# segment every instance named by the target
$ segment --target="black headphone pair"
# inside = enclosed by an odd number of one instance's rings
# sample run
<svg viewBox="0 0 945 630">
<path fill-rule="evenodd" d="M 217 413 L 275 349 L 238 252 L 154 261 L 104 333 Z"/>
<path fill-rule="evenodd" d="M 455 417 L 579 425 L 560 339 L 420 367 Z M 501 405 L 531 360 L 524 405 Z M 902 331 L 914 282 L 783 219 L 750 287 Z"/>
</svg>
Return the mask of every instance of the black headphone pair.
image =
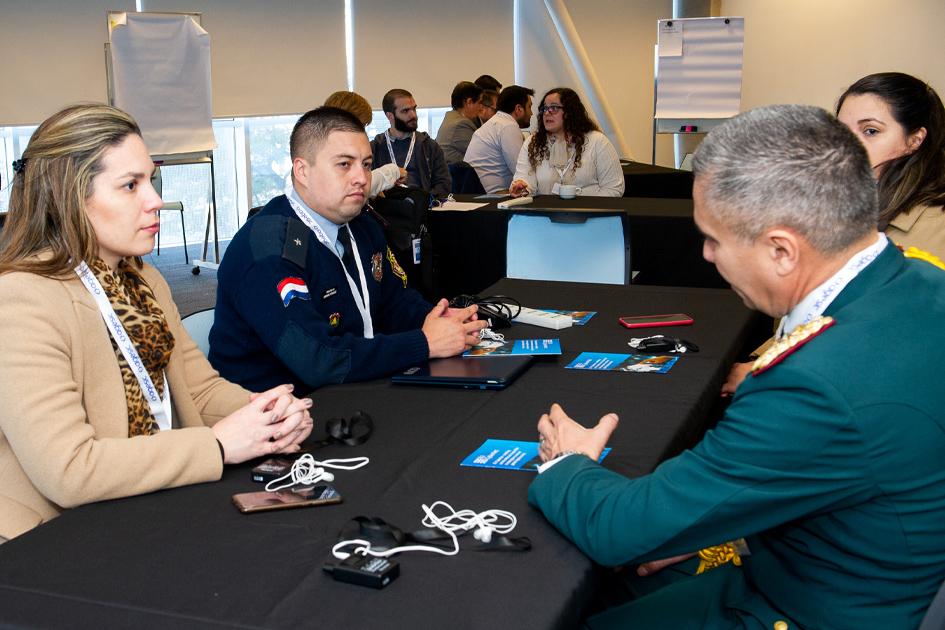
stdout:
<svg viewBox="0 0 945 630">
<path fill-rule="evenodd" d="M 497 329 L 511 327 L 512 321 L 521 312 L 521 305 L 519 301 L 511 297 L 499 295 L 483 297 L 476 295 L 463 294 L 453 298 L 450 302 L 450 306 L 456 308 L 464 308 L 477 305 L 479 318 L 488 321 L 490 328 Z"/>
</svg>

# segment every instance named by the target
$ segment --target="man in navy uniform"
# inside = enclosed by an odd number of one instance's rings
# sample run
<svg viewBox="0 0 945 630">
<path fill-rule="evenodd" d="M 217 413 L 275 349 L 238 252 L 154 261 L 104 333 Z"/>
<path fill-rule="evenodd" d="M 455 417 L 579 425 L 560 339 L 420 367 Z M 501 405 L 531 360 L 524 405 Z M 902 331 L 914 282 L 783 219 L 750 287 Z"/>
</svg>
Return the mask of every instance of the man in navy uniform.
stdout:
<svg viewBox="0 0 945 630">
<path fill-rule="evenodd" d="M 945 344 L 945 272 L 926 260 L 909 259 L 877 232 L 876 188 L 865 150 L 844 126 L 818 107 L 774 106 L 743 113 L 710 133 L 695 156 L 694 219 L 705 237 L 704 253 L 748 305 L 783 320 L 776 345 L 756 362 L 751 375 L 741 384 L 722 420 L 695 448 L 663 463 L 650 475 L 630 480 L 595 463 L 619 419 L 606 414 L 592 430 L 576 424 L 557 404 L 538 421 L 543 469 L 529 489 L 529 498 L 559 530 L 601 565 L 644 563 L 738 540 L 724 555 L 739 561 L 683 578 L 588 619 L 590 628 L 745 628 L 916 628 L 945 575 L 945 389 L 942 385 L 940 351 Z"/>
<path fill-rule="evenodd" d="M 210 361 L 223 377 L 259 392 L 270 383 L 292 382 L 304 392 L 324 384 L 377 378 L 432 358 L 456 355 L 478 342 L 478 332 L 486 323 L 475 320 L 475 308 L 450 310 L 445 299 L 433 307 L 408 285 L 406 276 L 387 246 L 379 223 L 362 211 L 370 185 L 372 153 L 363 125 L 351 113 L 326 106 L 303 114 L 291 134 L 292 176 L 284 194 L 273 199 L 238 231 L 229 245 L 218 272 L 218 291 L 214 324 L 210 333 Z"/>
</svg>

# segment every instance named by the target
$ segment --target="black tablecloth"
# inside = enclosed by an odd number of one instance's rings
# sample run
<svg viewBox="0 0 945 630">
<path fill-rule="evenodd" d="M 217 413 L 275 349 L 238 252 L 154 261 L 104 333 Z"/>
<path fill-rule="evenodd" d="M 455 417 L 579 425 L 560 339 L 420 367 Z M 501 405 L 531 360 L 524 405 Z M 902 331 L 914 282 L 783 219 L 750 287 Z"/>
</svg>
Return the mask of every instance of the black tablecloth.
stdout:
<svg viewBox="0 0 945 630">
<path fill-rule="evenodd" d="M 528 305 L 599 311 L 587 326 L 557 331 L 518 325 L 511 330 L 511 338 L 561 337 L 564 356 L 536 361 L 509 389 L 497 392 L 394 386 L 386 380 L 324 388 L 315 394 L 315 420 L 367 411 L 377 424 L 372 438 L 361 447 L 330 446 L 315 450 L 316 458 L 370 456 L 371 464 L 362 470 L 336 473 L 335 485 L 345 498 L 341 505 L 242 515 L 230 503 L 231 494 L 261 489 L 250 480 L 249 465 L 228 467 L 221 481 L 80 507 L 0 547 L 0 626 L 57 627 L 297 627 L 534 628 L 574 627 L 596 583 L 591 563 L 526 503 L 527 486 L 535 473 L 459 467 L 459 461 L 488 438 L 535 440 L 537 416 L 558 400 L 573 417 L 591 423 L 608 411 L 622 415 L 605 466 L 630 475 L 640 475 L 699 438 L 724 374 L 757 319 L 730 291 L 593 285 L 504 280 L 490 290 L 516 296 Z M 336 582 L 321 571 L 341 526 L 355 515 L 376 515 L 407 530 L 420 528 L 421 503 L 445 500 L 455 508 L 510 509 L 520 520 L 514 534 L 529 536 L 535 547 L 528 553 L 485 553 L 468 550 L 476 542 L 467 537 L 458 556 L 450 558 L 419 553 L 401 556 L 402 576 L 381 592 Z M 682 356 L 668 374 L 604 373 L 563 369 L 580 351 L 626 351 L 631 332 L 616 324 L 619 315 L 682 311 L 694 316 L 695 325 L 675 330 L 701 347 L 700 353 Z"/>
<path fill-rule="evenodd" d="M 434 252 L 435 281 L 439 295 L 449 297 L 464 293 L 477 293 L 506 275 L 506 245 L 508 221 L 513 212 L 528 211 L 529 207 L 591 209 L 617 209 L 623 211 L 627 219 L 633 272 L 638 272 L 632 283 L 656 286 L 681 286 L 711 288 L 729 287 L 713 266 L 702 258 L 702 237 L 692 220 L 692 201 L 685 199 L 583 197 L 564 201 L 556 196 L 539 196 L 531 206 L 520 206 L 512 210 L 498 210 L 494 200 L 481 209 L 470 211 L 432 211 L 429 220 Z M 464 201 L 474 201 L 473 196 L 459 196 Z"/>
</svg>

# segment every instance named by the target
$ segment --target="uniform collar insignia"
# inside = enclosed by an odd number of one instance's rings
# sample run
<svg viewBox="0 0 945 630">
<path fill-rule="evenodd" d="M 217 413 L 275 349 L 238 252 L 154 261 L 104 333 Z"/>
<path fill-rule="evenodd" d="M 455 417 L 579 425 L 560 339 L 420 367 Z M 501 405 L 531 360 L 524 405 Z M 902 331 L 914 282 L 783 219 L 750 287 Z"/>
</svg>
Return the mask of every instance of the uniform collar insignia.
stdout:
<svg viewBox="0 0 945 630">
<path fill-rule="evenodd" d="M 829 316 L 821 316 L 803 325 L 797 327 L 792 332 L 773 343 L 753 364 L 751 371 L 752 375 L 757 375 L 769 369 L 781 361 L 834 324 L 835 320 Z"/>
</svg>

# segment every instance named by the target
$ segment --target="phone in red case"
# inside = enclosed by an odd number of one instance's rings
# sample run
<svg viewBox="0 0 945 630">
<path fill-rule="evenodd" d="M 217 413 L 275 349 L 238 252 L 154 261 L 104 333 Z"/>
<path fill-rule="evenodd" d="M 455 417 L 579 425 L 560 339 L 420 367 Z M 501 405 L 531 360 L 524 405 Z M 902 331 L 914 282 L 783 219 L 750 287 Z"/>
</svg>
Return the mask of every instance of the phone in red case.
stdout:
<svg viewBox="0 0 945 630">
<path fill-rule="evenodd" d="M 618 319 L 621 325 L 629 329 L 640 328 L 689 325 L 693 324 L 693 318 L 686 314 L 678 313 L 672 314 L 655 315 L 639 316 L 625 316 Z"/>
</svg>

